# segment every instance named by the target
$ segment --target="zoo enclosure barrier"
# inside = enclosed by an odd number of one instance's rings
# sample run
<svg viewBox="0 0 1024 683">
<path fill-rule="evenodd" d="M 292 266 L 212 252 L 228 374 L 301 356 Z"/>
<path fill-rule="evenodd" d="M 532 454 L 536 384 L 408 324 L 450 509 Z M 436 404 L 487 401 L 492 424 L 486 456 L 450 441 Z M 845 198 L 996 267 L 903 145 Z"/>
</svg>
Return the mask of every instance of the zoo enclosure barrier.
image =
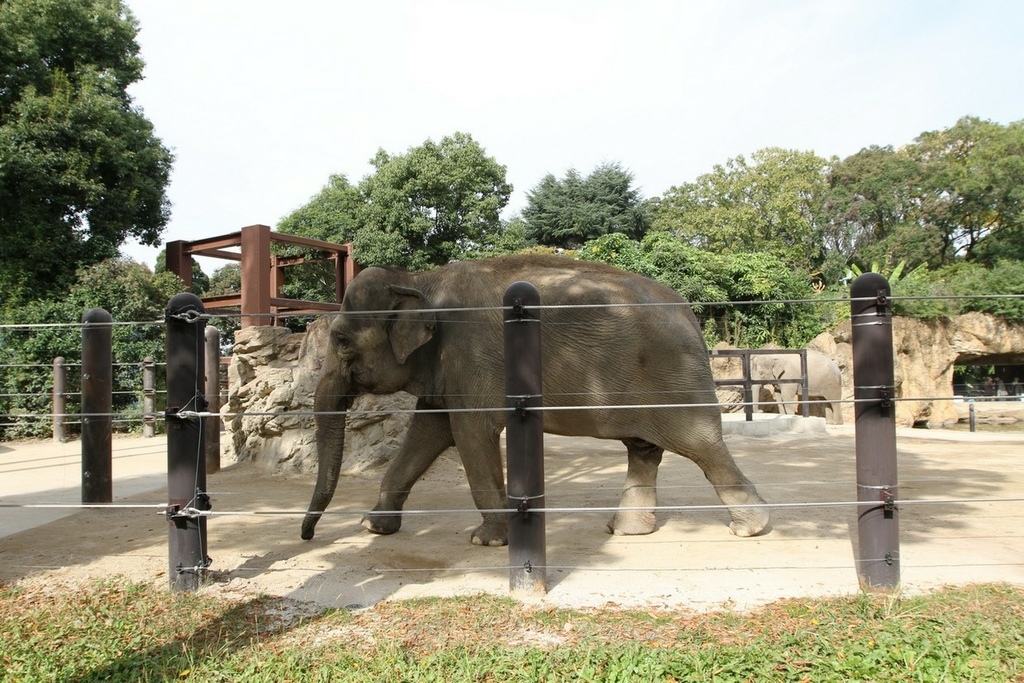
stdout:
<svg viewBox="0 0 1024 683">
<path fill-rule="evenodd" d="M 891 476 L 884 465 L 877 469 L 886 475 L 878 481 L 871 480 L 872 472 L 867 472 L 863 479 L 858 466 L 858 497 L 857 508 L 873 514 L 859 514 L 859 521 L 881 522 L 883 548 L 867 559 L 877 568 L 883 565 L 881 580 L 894 576 L 898 582 L 899 555 L 897 546 L 894 553 L 893 541 L 898 542 L 897 512 L 902 502 L 943 503 L 950 501 L 901 501 L 898 497 L 898 484 L 895 479 L 895 461 L 892 461 Z M 172 563 L 174 578 L 187 575 L 184 589 L 191 587 L 191 579 L 201 577 L 209 565 L 205 545 L 198 520 L 215 515 L 209 507 L 209 497 L 202 486 L 195 485 L 200 481 L 203 460 L 198 455 L 206 450 L 200 445 L 189 443 L 178 455 L 183 462 L 187 453 L 189 462 L 195 464 L 196 469 L 177 479 L 191 482 L 188 490 L 175 495 L 182 501 L 165 505 L 169 521 L 177 530 L 180 524 L 193 535 L 198 535 L 197 551 L 193 550 L 182 560 Z M 895 399 L 892 392 L 892 382 L 884 377 L 867 379 L 857 377 L 858 394 L 854 399 L 855 406 L 865 405 L 875 410 L 876 425 L 872 430 L 880 434 L 883 443 L 895 438 L 890 432 L 892 425 L 892 408 L 895 400 L 915 400 L 911 398 Z M 182 407 L 168 410 L 163 418 L 177 427 L 187 423 L 199 425 L 200 436 L 209 431 L 202 427 L 204 419 L 220 415 L 211 415 L 198 397 L 197 378 L 202 376 L 197 361 L 187 360 L 183 365 L 189 369 L 184 375 L 190 378 L 189 391 L 176 399 L 173 405 Z M 867 330 L 888 328 L 891 334 L 891 312 L 888 307 L 890 300 L 887 291 L 876 283 L 871 283 L 874 290 L 852 298 L 851 310 L 856 320 L 862 320 L 858 326 Z M 527 520 L 535 519 L 548 513 L 567 511 L 560 508 L 544 508 L 543 503 L 543 490 L 515 494 L 514 501 L 511 495 L 514 491 L 510 473 L 509 487 L 510 499 L 507 509 L 498 511 Z M 521 402 L 524 397 L 534 396 L 532 392 L 508 387 L 509 405 L 506 409 L 509 418 L 542 416 L 544 409 L 539 392 L 531 401 Z M 190 307 L 173 315 L 168 314 L 168 334 L 169 338 L 172 322 L 197 326 L 198 322 L 210 317 L 201 313 L 201 303 L 187 302 Z M 509 564 L 510 586 L 514 585 L 513 571 L 525 572 L 527 579 L 540 577 L 544 568 L 543 560 Z M 187 336 L 184 346 L 199 354 L 201 345 L 195 336 Z M 790 504 L 769 504 L 769 507 L 785 507 L 822 505 L 814 503 L 794 503 Z M 701 506 L 659 507 L 654 509 L 695 510 Z M 521 307 L 517 315 L 531 314 L 529 305 Z M 869 576 L 866 585 L 885 586 Z M 504 306 L 506 311 L 516 311 L 515 303 Z M 982 499 L 976 502 L 1020 502 L 1019 500 L 987 501 Z M 535 550 L 527 548 L 525 553 L 540 557 Z M 168 440 L 169 466 L 171 462 L 171 439 Z M 305 510 L 282 514 L 306 514 Z M 886 356 L 865 352 L 875 358 Z M 407 510 L 406 514 L 428 512 Z M 858 450 L 862 440 L 858 429 Z M 190 520 L 195 520 L 194 529 L 189 527 Z M 891 337 L 888 343 L 891 362 Z M 838 501 L 832 505 L 850 505 Z M 863 576 L 862 567 L 858 566 L 858 573 Z M 856 308 L 858 304 L 864 306 L 863 311 Z M 168 358 L 179 356 L 168 352 Z M 544 308 L 538 304 L 538 314 Z M 864 357 L 864 353 L 858 353 L 857 358 Z M 169 366 L 168 375 L 172 372 Z"/>
<path fill-rule="evenodd" d="M 807 349 L 713 349 L 708 352 L 713 357 L 740 357 L 743 376 L 736 378 L 715 379 L 715 386 L 742 386 L 743 397 L 742 402 L 746 421 L 753 421 L 753 409 L 758 403 L 753 396 L 753 387 L 782 384 L 796 384 L 801 397 L 800 402 L 801 416 L 810 417 L 809 390 Z M 795 354 L 799 356 L 801 370 L 798 378 L 752 378 L 751 357 L 758 355 L 777 355 Z M 785 406 L 788 402 L 783 401 L 780 405 Z"/>
<path fill-rule="evenodd" d="M 896 464 L 893 355 L 890 290 L 887 280 L 870 272 L 854 282 L 851 292 L 851 312 L 853 317 L 857 424 L 858 549 L 857 570 L 861 585 L 868 589 L 897 589 L 900 573 Z M 537 289 L 530 283 L 516 282 L 503 295 L 506 392 L 507 509 L 502 512 L 508 515 L 509 586 L 513 593 L 543 593 L 547 590 L 544 485 L 543 400 L 541 393 L 541 301 Z M 206 437 L 202 425 L 207 409 L 204 396 L 196 390 L 190 395 L 190 381 L 205 374 L 200 340 L 205 326 L 203 303 L 193 295 L 179 294 L 168 304 L 167 323 L 168 392 L 168 427 L 169 555 L 173 589 L 195 590 L 209 565 L 205 520 L 211 509 L 201 457 Z"/>
</svg>

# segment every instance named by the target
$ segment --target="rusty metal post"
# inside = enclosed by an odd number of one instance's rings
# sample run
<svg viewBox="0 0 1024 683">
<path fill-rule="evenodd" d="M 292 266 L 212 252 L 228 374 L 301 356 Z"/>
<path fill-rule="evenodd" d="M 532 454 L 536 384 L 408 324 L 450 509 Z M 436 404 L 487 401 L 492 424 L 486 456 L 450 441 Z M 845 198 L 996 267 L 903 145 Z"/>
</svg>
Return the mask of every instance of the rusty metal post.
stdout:
<svg viewBox="0 0 1024 683">
<path fill-rule="evenodd" d="M 53 417 L 52 436 L 54 441 L 61 443 L 66 441 L 65 421 L 67 406 L 66 386 L 67 376 L 65 357 L 59 356 L 53 360 L 52 419 Z"/>
<path fill-rule="evenodd" d="M 533 510 L 545 507 L 543 425 L 541 386 L 541 352 L 540 297 L 536 288 L 528 282 L 516 282 L 508 287 L 504 294 L 504 345 L 506 397 L 509 411 L 506 423 L 507 479 L 508 508 L 517 510 L 509 513 L 509 539 L 510 589 L 513 593 L 546 593 L 546 553 L 545 514 Z"/>
<path fill-rule="evenodd" d="M 151 438 L 155 436 L 155 361 L 152 356 L 148 356 L 143 359 L 142 368 L 142 394 L 143 416 L 143 436 L 146 438 Z"/>
<path fill-rule="evenodd" d="M 113 498 L 112 483 L 112 395 L 113 373 L 112 340 L 112 315 L 104 309 L 96 308 L 87 311 L 83 316 L 82 339 L 81 397 L 81 439 L 82 503 L 111 503 Z"/>
<path fill-rule="evenodd" d="M 191 293 L 180 293 L 170 299 L 166 312 L 167 411 L 166 415 L 168 470 L 169 573 L 171 588 L 176 591 L 190 591 L 199 589 L 210 561 L 206 553 L 206 518 L 196 513 L 210 509 L 206 480 L 203 419 L 193 414 L 205 410 L 205 398 L 203 393 L 204 367 L 204 308 L 200 299 Z"/>
<path fill-rule="evenodd" d="M 271 278 L 272 262 L 270 228 L 265 225 L 252 225 L 241 229 L 241 328 L 274 324 L 275 319 L 268 315 L 271 311 Z"/>
<path fill-rule="evenodd" d="M 207 404 L 207 411 L 216 414 L 220 413 L 220 331 L 212 326 L 207 326 L 205 332 L 205 396 Z M 221 420 L 218 415 L 205 418 L 206 422 L 204 429 L 205 437 L 205 465 L 207 474 L 212 474 L 220 471 L 221 467 L 220 458 L 220 438 Z"/>
<path fill-rule="evenodd" d="M 864 273 L 851 284 L 851 309 L 856 451 L 858 507 L 858 574 L 861 587 L 866 590 L 890 590 L 898 588 L 900 583 L 900 548 L 899 544 L 897 456 L 896 452 L 894 360 L 890 285 L 884 277 L 876 273 Z"/>
</svg>

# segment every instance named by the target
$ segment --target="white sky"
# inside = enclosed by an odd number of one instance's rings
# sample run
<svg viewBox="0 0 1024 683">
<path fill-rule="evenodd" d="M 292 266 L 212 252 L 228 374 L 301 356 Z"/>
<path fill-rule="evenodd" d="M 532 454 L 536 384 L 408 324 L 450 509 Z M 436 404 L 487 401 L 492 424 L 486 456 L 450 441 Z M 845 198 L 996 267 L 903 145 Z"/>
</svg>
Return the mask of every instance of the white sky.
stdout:
<svg viewBox="0 0 1024 683">
<path fill-rule="evenodd" d="M 657 196 L 733 158 L 771 145 L 845 157 L 868 145 L 905 145 L 923 131 L 947 128 L 967 114 L 1003 123 L 1024 119 L 1024 4 L 1015 0 L 914 1 L 770 0 L 691 1 L 687 0 L 394 0 L 269 2 L 262 0 L 127 0 L 138 21 L 145 79 L 130 91 L 176 159 L 168 194 L 174 207 L 164 240 L 192 240 L 231 232 L 255 223 L 274 225 L 320 190 L 332 173 L 344 173 L 354 184 L 372 171 L 368 161 L 380 147 L 394 154 L 459 131 L 471 134 L 506 170 L 514 191 L 506 217 L 523 208 L 526 194 L 549 172 L 561 178 L 570 167 L 586 174 L 601 162 L 621 162 L 647 197 Z M 153 265 L 158 249 L 127 244 L 126 254 Z"/>
</svg>

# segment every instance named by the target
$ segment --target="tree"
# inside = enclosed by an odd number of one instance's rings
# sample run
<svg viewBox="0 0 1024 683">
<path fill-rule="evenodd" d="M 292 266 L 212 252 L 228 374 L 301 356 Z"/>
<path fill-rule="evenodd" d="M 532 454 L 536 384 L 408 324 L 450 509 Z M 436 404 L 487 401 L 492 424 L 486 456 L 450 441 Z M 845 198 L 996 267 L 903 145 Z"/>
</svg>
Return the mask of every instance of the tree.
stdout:
<svg viewBox="0 0 1024 683">
<path fill-rule="evenodd" d="M 430 140 L 402 155 L 393 156 L 381 149 L 371 161 L 375 171 L 353 187 L 343 175 L 333 175 L 326 186 L 306 204 L 282 219 L 277 227 L 281 232 L 341 243 L 352 241 L 354 247 L 354 257 L 362 266 L 389 265 L 417 269 L 444 264 L 502 240 L 503 229 L 499 214 L 507 204 L 513 187 L 506 182 L 506 168 L 499 164 L 468 134 L 456 133 L 436 143 Z"/>
<path fill-rule="evenodd" d="M 898 249 L 901 258 L 908 256 L 900 247 L 901 237 L 917 225 L 918 205 L 915 190 L 919 186 L 921 174 L 920 165 L 907 153 L 888 147 L 871 146 L 832 165 L 828 174 L 828 191 L 824 209 L 827 217 L 824 235 L 827 252 L 837 255 L 834 264 L 841 269 L 853 261 L 862 264 L 876 262 L 891 266 L 898 259 L 892 252 Z M 828 277 L 826 282 L 835 282 L 838 278 Z M 914 262 L 926 260 L 919 257 Z"/>
<path fill-rule="evenodd" d="M 164 331 L 163 326 L 145 323 L 162 320 L 167 301 L 184 287 L 181 279 L 166 271 L 155 275 L 146 266 L 127 259 L 116 257 L 80 270 L 74 284 L 52 299 L 37 299 L 26 304 L 0 318 L 7 323 L 46 325 L 41 327 L 0 329 L 0 363 L 10 370 L 0 374 L 0 414 L 48 414 L 50 374 L 46 370 L 57 356 L 63 356 L 71 367 L 81 361 L 81 331 L 75 324 L 89 308 L 105 308 L 117 322 L 136 322 L 138 325 L 118 325 L 113 328 L 114 370 L 114 411 L 135 409 L 141 382 L 138 365 L 147 355 L 162 359 L 164 351 Z M 4 436 L 41 436 L 49 430 L 50 422 L 25 418 L 18 421 L 18 426 L 8 431 Z"/>
<path fill-rule="evenodd" d="M 653 229 L 669 231 L 682 240 L 708 251 L 723 253 L 767 252 L 776 256 L 789 266 L 809 272 L 819 269 L 825 260 L 823 209 L 827 186 L 826 179 L 830 162 L 812 153 L 768 147 L 754 153 L 749 163 L 742 155 L 731 160 L 693 182 L 671 188 L 655 205 Z"/>
<path fill-rule="evenodd" d="M 468 134 L 456 133 L 435 144 L 431 139 L 403 155 L 393 156 L 381 149 L 371 162 L 377 171 L 362 181 L 359 188 L 362 199 L 361 224 L 353 236 L 356 259 L 364 265 L 388 264 L 417 269 L 448 263 L 500 231 L 500 213 L 508 202 L 513 187 L 506 181 L 506 168 L 485 154 L 484 149 Z"/>
<path fill-rule="evenodd" d="M 759 347 L 770 341 L 788 346 L 801 346 L 823 330 L 825 321 L 815 307 L 807 303 L 796 304 L 780 303 L 785 300 L 810 298 L 813 294 L 807 278 L 769 252 L 719 254 L 706 251 L 681 241 L 664 231 L 653 231 L 637 242 L 621 234 L 609 234 L 584 244 L 578 253 L 585 260 L 603 261 L 659 281 L 674 289 L 693 303 L 694 312 L 702 319 L 705 336 L 709 344 L 725 341 L 736 346 Z"/>
<path fill-rule="evenodd" d="M 570 169 L 562 180 L 549 173 L 527 194 L 528 203 L 523 212 L 529 238 L 543 245 L 575 249 L 588 240 L 614 233 L 621 233 L 632 239 L 639 239 L 649 230 L 651 221 L 649 204 L 633 185 L 634 175 L 617 163 L 606 163 L 599 166 L 584 179 L 575 169 Z"/>
<path fill-rule="evenodd" d="M 156 244 L 168 219 L 169 205 L 165 192 L 173 156 L 154 135 L 152 125 L 133 104 L 126 88 L 140 79 L 143 65 L 135 39 L 138 27 L 129 10 L 118 0 L 5 0 L 0 3 L 0 159 L 0 283 L 0 301 L 19 303 L 67 288 L 77 269 L 117 255 L 119 246 L 131 236 L 146 244 Z"/>
<path fill-rule="evenodd" d="M 949 129 L 922 133 L 908 151 L 922 167 L 920 222 L 922 231 L 936 233 L 941 241 L 941 250 L 934 266 L 950 263 L 959 255 L 969 260 L 983 254 L 991 261 L 1006 249 L 1009 255 L 1024 255 L 1024 247 L 1020 246 L 1024 233 L 1024 120 L 1006 126 L 972 117 L 964 117 Z M 988 249 L 979 249 L 983 242 L 989 243 Z"/>
<path fill-rule="evenodd" d="M 278 232 L 338 243 L 347 243 L 353 239 L 362 221 L 364 202 L 357 187 L 350 184 L 346 176 L 342 174 L 335 174 L 330 176 L 327 184 L 304 205 L 279 221 L 277 228 Z"/>
</svg>

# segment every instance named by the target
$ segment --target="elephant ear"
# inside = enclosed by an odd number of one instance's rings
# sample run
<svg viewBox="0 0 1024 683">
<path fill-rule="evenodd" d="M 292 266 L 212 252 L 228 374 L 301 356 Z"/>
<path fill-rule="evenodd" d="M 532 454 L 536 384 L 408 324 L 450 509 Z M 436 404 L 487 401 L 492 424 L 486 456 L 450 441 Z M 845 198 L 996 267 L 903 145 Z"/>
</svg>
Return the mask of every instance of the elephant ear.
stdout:
<svg viewBox="0 0 1024 683">
<path fill-rule="evenodd" d="M 427 313 L 415 313 L 426 308 L 425 296 L 419 290 L 390 284 L 388 288 L 393 296 L 392 310 L 402 312 L 392 318 L 389 324 L 388 335 L 391 346 L 399 364 L 403 364 L 414 351 L 433 337 L 435 326 L 434 316 Z"/>
</svg>

